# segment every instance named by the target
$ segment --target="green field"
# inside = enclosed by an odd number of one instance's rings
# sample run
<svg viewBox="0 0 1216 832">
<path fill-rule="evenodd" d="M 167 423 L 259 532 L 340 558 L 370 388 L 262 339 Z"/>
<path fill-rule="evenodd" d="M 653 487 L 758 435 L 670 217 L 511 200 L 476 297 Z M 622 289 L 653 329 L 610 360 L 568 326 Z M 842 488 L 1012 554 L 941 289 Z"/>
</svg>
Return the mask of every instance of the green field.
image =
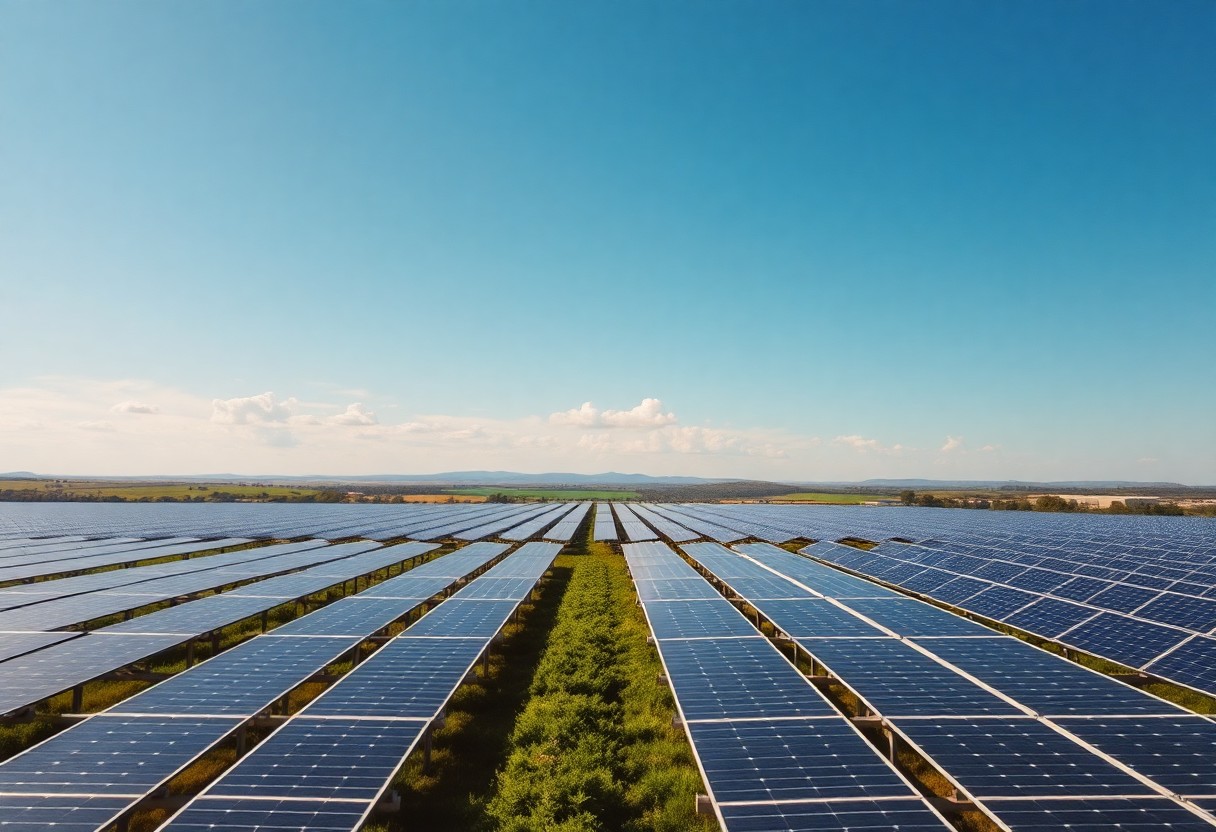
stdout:
<svg viewBox="0 0 1216 832">
<path fill-rule="evenodd" d="M 800 493 L 782 495 L 772 498 L 775 501 L 789 501 L 819 503 L 838 505 L 859 505 L 867 501 L 880 500 L 893 500 L 899 497 L 895 495 L 852 494 L 842 493 L 804 492 Z"/>
<path fill-rule="evenodd" d="M 0 490 L 34 490 L 42 492 L 62 492 L 69 495 L 104 497 L 118 497 L 129 500 L 156 499 L 163 497 L 172 497 L 179 500 L 186 498 L 204 497 L 216 491 L 235 495 L 240 498 L 300 497 L 319 493 L 318 489 L 281 486 L 245 485 L 222 483 L 196 484 L 70 480 L 0 480 Z"/>
<path fill-rule="evenodd" d="M 612 490 L 552 489 L 530 489 L 499 487 L 469 487 L 467 488 L 446 489 L 445 493 L 461 495 L 486 496 L 501 494 L 512 498 L 531 499 L 574 500 L 622 500 L 639 498 L 640 494 L 634 491 Z"/>
</svg>

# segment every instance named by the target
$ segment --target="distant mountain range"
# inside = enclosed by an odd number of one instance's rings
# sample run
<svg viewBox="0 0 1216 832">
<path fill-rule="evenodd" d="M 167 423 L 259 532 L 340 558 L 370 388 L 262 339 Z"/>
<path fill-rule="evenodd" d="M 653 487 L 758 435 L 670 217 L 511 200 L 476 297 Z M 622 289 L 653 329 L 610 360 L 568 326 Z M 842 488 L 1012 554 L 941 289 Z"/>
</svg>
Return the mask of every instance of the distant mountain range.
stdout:
<svg viewBox="0 0 1216 832">
<path fill-rule="evenodd" d="M 661 486 L 697 485 L 733 482 L 753 482 L 742 478 L 708 478 L 685 476 L 654 476 L 645 474 L 610 472 L 595 474 L 579 474 L 566 472 L 526 473 L 503 471 L 461 471 L 430 474 L 392 474 L 345 476 L 339 475 L 307 475 L 231 474 L 131 476 L 41 475 L 26 471 L 0 473 L 2 479 L 40 479 L 59 478 L 92 480 L 200 482 L 331 483 L 536 486 L 540 485 Z M 862 481 L 804 481 L 783 483 L 790 486 L 880 489 L 1071 489 L 1172 489 L 1196 487 L 1176 483 L 1094 480 L 1036 482 L 1008 480 L 940 480 L 911 478 L 907 479 L 869 479 Z"/>
</svg>

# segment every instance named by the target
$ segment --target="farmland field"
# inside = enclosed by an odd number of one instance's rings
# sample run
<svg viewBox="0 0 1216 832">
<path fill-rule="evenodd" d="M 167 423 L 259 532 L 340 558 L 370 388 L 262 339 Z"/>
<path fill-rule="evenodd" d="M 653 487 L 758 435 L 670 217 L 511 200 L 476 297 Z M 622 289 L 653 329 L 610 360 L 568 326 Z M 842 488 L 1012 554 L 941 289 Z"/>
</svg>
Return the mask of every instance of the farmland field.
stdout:
<svg viewBox="0 0 1216 832">
<path fill-rule="evenodd" d="M 500 494 L 509 497 L 520 499 L 583 500 L 625 500 L 640 498 L 639 492 L 624 490 L 581 489 L 540 489 L 497 487 L 470 487 L 464 488 L 447 489 L 446 493 L 461 495 L 491 496 Z"/>
<path fill-rule="evenodd" d="M 785 494 L 772 498 L 772 502 L 804 502 L 839 505 L 859 505 L 869 501 L 899 499 L 894 495 L 881 495 L 859 494 L 816 492 L 800 492 L 791 494 Z"/>
</svg>

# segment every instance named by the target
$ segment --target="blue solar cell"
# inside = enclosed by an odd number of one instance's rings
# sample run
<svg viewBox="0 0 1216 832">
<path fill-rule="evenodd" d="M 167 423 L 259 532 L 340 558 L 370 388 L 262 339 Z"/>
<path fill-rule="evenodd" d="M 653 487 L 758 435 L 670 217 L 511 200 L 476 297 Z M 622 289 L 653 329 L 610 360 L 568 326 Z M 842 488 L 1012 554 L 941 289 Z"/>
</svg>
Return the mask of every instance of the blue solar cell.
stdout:
<svg viewBox="0 0 1216 832">
<path fill-rule="evenodd" d="M 973 796 L 982 800 L 990 797 L 1136 795 L 1153 793 L 1150 788 L 1082 746 L 1032 718 L 1006 720 L 978 719 L 973 721 L 945 720 L 938 722 L 906 720 L 898 728 L 929 757 Z"/>
<path fill-rule="evenodd" d="M 753 637 L 759 635 L 756 630 L 732 605 L 701 601 L 668 601 L 647 604 L 646 613 L 655 637 L 660 639 L 679 638 L 731 637 Z"/>
<path fill-rule="evenodd" d="M 769 618 L 779 630 L 794 638 L 805 637 L 850 637 L 883 636 L 882 631 L 869 624 L 859 617 L 823 599 L 803 598 L 788 600 L 768 600 L 756 602 L 761 614 Z"/>
<path fill-rule="evenodd" d="M 1216 600 L 1204 599 L 1166 593 L 1136 611 L 1137 616 L 1201 632 L 1207 632 L 1216 626 Z"/>
<path fill-rule="evenodd" d="M 900 640 L 889 638 L 856 640 L 832 639 L 799 639 L 798 643 L 885 716 L 998 715 L 1021 715 L 1017 709 Z M 961 641 L 984 646 L 997 639 L 966 639 Z"/>
<path fill-rule="evenodd" d="M 73 794 L 115 795 L 148 793 L 233 731 L 240 723 L 240 719 L 148 718 L 129 718 L 101 715 L 87 720 L 0 764 L 0 793 Z"/>
<path fill-rule="evenodd" d="M 361 639 L 352 637 L 287 637 L 261 636 L 234 647 L 209 660 L 152 687 L 124 701 L 117 710 L 124 714 L 182 714 L 253 715 L 266 708 L 285 693 L 357 645 Z"/>
<path fill-rule="evenodd" d="M 966 577 L 958 577 L 944 584 L 932 593 L 933 597 L 950 604 L 963 605 L 966 600 L 991 587 L 991 583 L 986 582 Z"/>
<path fill-rule="evenodd" d="M 729 805 L 719 807 L 728 832 L 861 832 L 865 830 L 898 830 L 902 832 L 941 832 L 950 828 L 919 799 L 905 800 L 863 800 Z"/>
<path fill-rule="evenodd" d="M 458 595 L 422 618 L 407 631 L 411 637 L 431 636 L 475 636 L 489 639 L 501 629 L 520 602 L 513 600 L 465 600 Z"/>
<path fill-rule="evenodd" d="M 1070 832 L 1159 832 L 1163 829 L 1211 832 L 1212 825 L 1168 798 L 1138 797 L 1134 798 L 1100 798 L 1004 800 L 990 803 L 989 808 L 1007 825 L 1018 832 L 1036 832 L 1050 830 L 1066 830 Z"/>
<path fill-rule="evenodd" d="M 1139 667 L 1189 637 L 1188 633 L 1180 630 L 1150 623 L 1114 613 L 1104 613 L 1080 625 L 1061 636 L 1061 640 L 1078 648 L 1133 667 Z"/>
<path fill-rule="evenodd" d="M 1216 639 L 1205 637 L 1196 637 L 1185 643 L 1165 656 L 1149 664 L 1146 669 L 1155 674 L 1177 680 L 1187 685 L 1204 691 L 1216 693 Z"/>
<path fill-rule="evenodd" d="M 348 832 L 359 827 L 368 808 L 365 803 L 316 800 L 281 800 L 250 798 L 212 798 L 204 797 L 191 803 L 161 828 L 160 832 L 260 832 Z"/>
<path fill-rule="evenodd" d="M 1038 593 L 1048 593 L 1072 579 L 1070 575 L 1038 568 L 1031 568 L 1008 579 L 1004 582 L 1014 587 Z"/>
<path fill-rule="evenodd" d="M 1005 623 L 1049 638 L 1053 638 L 1082 622 L 1092 618 L 1099 613 L 1096 609 L 1052 598 L 1042 598 L 1023 609 L 1005 618 Z"/>
<path fill-rule="evenodd" d="M 1051 594 L 1058 597 L 1076 601 L 1086 601 L 1098 593 L 1116 585 L 1109 581 L 1088 577 L 1077 577 L 1052 590 Z"/>
<path fill-rule="evenodd" d="M 1116 611 L 1129 613 L 1161 594 L 1159 591 L 1121 584 L 1109 588 L 1093 596 L 1089 601 L 1093 605 Z"/>
<path fill-rule="evenodd" d="M 836 713 L 805 678 L 764 638 L 739 638 L 719 640 L 659 641 L 660 649 L 670 682 L 686 719 L 765 718 L 832 715 Z"/>
<path fill-rule="evenodd" d="M 122 797 L 104 797 L 17 795 L 0 795 L 0 815 L 4 820 L 6 832 L 77 832 L 104 828 L 129 805 L 130 800 Z"/>
<path fill-rule="evenodd" d="M 1041 715 L 1106 715 L 1179 714 L 1181 708 L 1013 638 L 937 640 L 923 643 L 929 650 Z"/>
<path fill-rule="evenodd" d="M 1179 795 L 1196 796 L 1216 794 L 1216 722 L 1197 716 L 1173 718 L 1121 719 L 1079 718 L 1058 720 L 1059 724 L 1107 754 Z"/>
<path fill-rule="evenodd" d="M 941 636 L 992 635 L 992 630 L 960 616 L 911 598 L 894 598 L 890 599 L 851 599 L 843 603 L 896 633 L 905 636 Z"/>
<path fill-rule="evenodd" d="M 820 720 L 741 721 L 688 724 L 691 736 L 711 790 L 717 802 L 762 801 L 871 797 L 902 797 L 911 795 L 911 789 L 854 729 L 838 719 Z"/>
<path fill-rule="evenodd" d="M 926 569 L 910 579 L 900 584 L 909 590 L 926 594 L 932 594 L 940 587 L 957 577 L 952 573 L 936 569 Z"/>
<path fill-rule="evenodd" d="M 453 690 L 469 671 L 486 645 L 482 638 L 412 638 L 407 635 L 393 640 L 358 666 L 308 706 L 304 713 L 310 716 L 344 716 L 425 718 L 434 716 L 443 706 Z"/>
<path fill-rule="evenodd" d="M 243 759 L 208 791 L 208 797 L 274 797 L 288 799 L 360 800 L 373 801 L 420 737 L 427 724 L 425 720 L 355 720 L 311 719 L 301 716 L 287 723 Z"/>
<path fill-rule="evenodd" d="M 1000 620 L 1035 601 L 1039 597 L 1032 593 L 1006 587 L 999 586 L 990 588 L 965 601 L 960 605 L 974 612 L 989 618 Z"/>
<path fill-rule="evenodd" d="M 698 576 L 694 578 L 672 579 L 638 580 L 635 583 L 639 597 L 644 602 L 658 600 L 705 600 L 722 599 L 721 594 L 704 579 Z"/>
<path fill-rule="evenodd" d="M 776 576 L 763 574 L 728 578 L 718 575 L 739 595 L 749 600 L 803 598 L 813 597 L 811 593 L 789 581 Z M 717 570 L 710 566 L 709 568 L 717 574 Z"/>
</svg>

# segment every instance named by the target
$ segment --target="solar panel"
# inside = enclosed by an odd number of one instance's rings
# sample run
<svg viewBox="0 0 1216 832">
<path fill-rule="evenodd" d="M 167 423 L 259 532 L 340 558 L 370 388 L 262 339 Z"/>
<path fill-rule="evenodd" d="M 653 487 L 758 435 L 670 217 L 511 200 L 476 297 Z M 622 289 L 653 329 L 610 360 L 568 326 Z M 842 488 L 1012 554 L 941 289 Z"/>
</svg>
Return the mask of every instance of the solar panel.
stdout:
<svg viewBox="0 0 1216 832">
<path fill-rule="evenodd" d="M 1177 794 L 1188 796 L 1216 795 L 1216 723 L 1200 716 L 1181 716 L 1176 718 L 1157 717 L 1141 719 L 1063 718 L 1055 721 L 1077 736 Z"/>
<path fill-rule="evenodd" d="M 764 600 L 761 605 L 761 613 L 771 619 L 782 632 L 794 638 L 807 637 L 852 637 L 883 636 L 882 631 L 858 617 L 824 599 L 812 598 L 801 598 L 790 600 Z"/>
<path fill-rule="evenodd" d="M 0 793 L 142 795 L 155 788 L 235 729 L 241 719 L 191 718 L 126 718 L 101 715 L 90 719 L 4 762 L 0 767 Z"/>
<path fill-rule="evenodd" d="M 994 631 L 986 627 L 920 601 L 908 598 L 891 598 L 887 599 L 851 599 L 844 602 L 849 608 L 857 611 L 881 625 L 903 636 L 992 636 Z"/>
<path fill-rule="evenodd" d="M 660 639 L 691 638 L 756 637 L 760 634 L 738 611 L 728 604 L 706 603 L 702 601 L 666 601 L 649 604 L 646 608 L 646 614 L 655 637 Z"/>
<path fill-rule="evenodd" d="M 670 682 L 686 719 L 763 718 L 831 715 L 836 713 L 802 675 L 763 638 L 740 638 L 719 640 L 669 640 L 660 642 L 660 649 Z"/>
<path fill-rule="evenodd" d="M 309 614 L 295 619 L 273 630 L 270 635 L 277 636 L 311 635 L 320 636 L 355 636 L 364 637 L 380 630 L 404 616 L 427 599 L 363 598 L 359 596 L 352 596 L 336 601 Z"/>
<path fill-rule="evenodd" d="M 1009 719 L 944 720 L 940 722 L 908 720 L 900 723 L 899 730 L 976 798 L 1046 796 L 1128 796 L 1154 794 L 1150 788 L 1075 742 L 1033 718 Z"/>
<path fill-rule="evenodd" d="M 703 600 L 722 599 L 721 595 L 700 576 L 692 578 L 671 579 L 637 580 L 635 584 L 639 597 L 643 602 L 658 600 Z"/>
<path fill-rule="evenodd" d="M 1205 637 L 1196 637 L 1148 665 L 1146 669 L 1152 672 L 1181 682 L 1204 691 L 1216 691 L 1216 639 Z"/>
<path fill-rule="evenodd" d="M 1012 638 L 940 640 L 925 644 L 932 652 L 1012 697 L 1037 713 L 1046 715 L 1179 714 L 1181 708 Z"/>
<path fill-rule="evenodd" d="M 124 701 L 117 709 L 121 714 L 212 714 L 252 716 L 264 709 L 285 693 L 358 644 L 361 639 L 352 637 L 284 637 L 262 636 L 233 647 L 183 673 L 174 676 Z"/>
<path fill-rule="evenodd" d="M 1067 830 L 1071 832 L 1156 832 L 1161 829 L 1180 830 L 1210 830 L 1212 824 L 1165 797 L 1109 798 L 1078 797 L 1074 799 L 1057 799 L 1043 798 L 989 801 L 989 807 L 997 812 L 1003 823 L 1015 830 Z"/>
<path fill-rule="evenodd" d="M 55 644 L 77 637 L 79 633 L 63 632 L 27 632 L 15 633 L 0 633 L 0 662 Z"/>
<path fill-rule="evenodd" d="M 83 795 L 62 796 L 17 794 L 13 795 L 0 795 L 0 815 L 12 832 L 42 832 L 46 830 L 93 830 L 102 828 L 127 806 L 129 799 L 122 797 L 102 797 Z"/>
<path fill-rule="evenodd" d="M 517 600 L 490 600 L 478 599 L 468 600 L 461 594 L 444 603 L 431 614 L 425 616 L 409 629 L 410 637 L 434 636 L 451 637 L 456 636 L 463 637 L 474 636 L 488 639 L 494 636 L 502 627 L 504 622 L 519 604 Z M 442 615 L 436 614 L 442 609 Z"/>
<path fill-rule="evenodd" d="M 707 780 L 719 804 L 740 801 L 777 801 L 869 797 L 908 797 L 910 788 L 854 729 L 839 718 L 823 720 L 733 721 L 689 724 L 689 730 Z"/>
<path fill-rule="evenodd" d="M 1133 667 L 1140 667 L 1189 637 L 1188 632 L 1112 613 L 1104 612 L 1061 635 L 1060 640 L 1075 647 Z"/>
<path fill-rule="evenodd" d="M 1065 601 L 1052 598 L 1042 598 L 1017 612 L 1005 618 L 1005 623 L 1050 638 L 1054 638 L 1080 623 L 1089 620 L 1099 613 L 1096 609 Z"/>
<path fill-rule="evenodd" d="M 193 801 L 161 828 L 162 832 L 291 832 L 348 832 L 358 827 L 369 809 L 364 802 L 254 798 L 206 798 Z"/>
<path fill-rule="evenodd" d="M 358 666 L 311 704 L 305 712 L 309 716 L 339 716 L 423 718 L 433 717 L 479 657 L 485 646 L 485 640 L 478 638 L 412 638 L 403 636 L 394 639 Z"/>
<path fill-rule="evenodd" d="M 258 747 L 257 753 L 248 755 L 209 789 L 201 803 L 206 804 L 215 798 L 268 796 L 289 799 L 374 801 L 426 728 L 427 720 L 352 720 L 313 719 L 302 716 L 290 721 Z"/>
<path fill-rule="evenodd" d="M 799 644 L 872 705 L 879 713 L 889 717 L 1011 715 L 1021 715 L 1021 711 L 901 641 L 887 638 L 856 640 L 824 639 L 798 639 Z M 931 644 L 963 642 L 984 647 L 996 639 L 964 639 L 960 640 L 935 640 Z"/>
<path fill-rule="evenodd" d="M 729 805 L 719 807 L 727 828 L 731 832 L 838 832 L 842 830 L 898 830 L 902 832 L 941 832 L 949 827 L 919 800 L 864 800 L 852 800 Z"/>
</svg>

